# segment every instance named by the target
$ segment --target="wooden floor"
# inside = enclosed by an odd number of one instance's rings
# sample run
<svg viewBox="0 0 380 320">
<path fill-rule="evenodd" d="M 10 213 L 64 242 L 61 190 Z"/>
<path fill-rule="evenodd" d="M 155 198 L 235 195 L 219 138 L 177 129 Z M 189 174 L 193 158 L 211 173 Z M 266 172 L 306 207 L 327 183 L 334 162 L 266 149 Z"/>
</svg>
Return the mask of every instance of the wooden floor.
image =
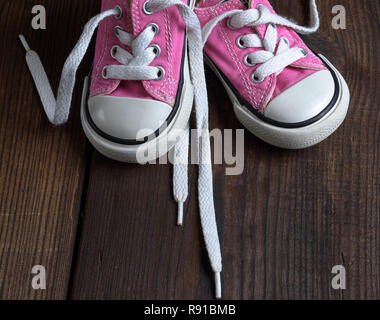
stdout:
<svg viewBox="0 0 380 320">
<path fill-rule="evenodd" d="M 55 129 L 48 123 L 24 61 L 24 52 L 17 39 L 18 33 L 24 33 L 33 49 L 39 52 L 54 88 L 58 85 L 62 65 L 78 38 L 84 25 L 100 8 L 100 1 L 38 0 L 47 10 L 48 24 L 47 31 L 35 31 L 30 28 L 32 1 L 1 0 L 0 5 L 0 144 L 0 299 L 213 299 L 213 285 L 207 256 L 202 239 L 197 202 L 197 167 L 190 168 L 190 198 L 185 207 L 185 224 L 182 230 L 175 226 L 176 210 L 171 191 L 171 165 L 138 166 L 117 163 L 102 156 L 89 145 L 81 129 L 79 115 L 82 80 L 90 68 L 92 57 L 90 52 L 80 69 L 69 124 Z M 302 151 L 285 151 L 268 146 L 247 132 L 245 136 L 245 170 L 242 176 L 224 176 L 225 166 L 217 164 L 213 167 L 216 209 L 224 262 L 223 280 L 224 297 L 228 299 L 380 299 L 380 79 L 380 2 L 371 0 L 341 0 L 347 11 L 347 30 L 333 30 L 331 26 L 331 10 L 337 1 L 325 0 L 319 2 L 322 25 L 319 32 L 304 39 L 311 48 L 326 55 L 342 73 L 348 82 L 352 96 L 351 106 L 346 121 L 336 134 L 318 146 Z M 207 80 L 209 89 L 211 128 L 241 129 L 242 125 L 236 120 L 228 98 L 217 78 L 207 69 Z M 273 2 L 279 12 L 303 23 L 307 22 L 307 1 L 278 0 Z M 333 265 L 344 265 L 347 272 L 347 289 L 343 291 L 331 289 Z M 35 291 L 31 286 L 32 268 L 35 264 L 46 267 L 47 289 Z"/>
</svg>

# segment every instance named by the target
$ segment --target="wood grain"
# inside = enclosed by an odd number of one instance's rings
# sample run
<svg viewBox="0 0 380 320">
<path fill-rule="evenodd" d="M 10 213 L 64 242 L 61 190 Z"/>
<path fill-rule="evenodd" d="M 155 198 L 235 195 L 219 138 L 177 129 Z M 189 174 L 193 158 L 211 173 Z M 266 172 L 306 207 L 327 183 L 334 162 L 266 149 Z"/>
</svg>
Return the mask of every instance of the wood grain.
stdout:
<svg viewBox="0 0 380 320">
<path fill-rule="evenodd" d="M 61 128 L 53 128 L 48 122 L 34 86 L 25 61 L 25 52 L 18 40 L 18 34 L 23 33 L 31 45 L 39 54 L 52 81 L 53 88 L 57 88 L 62 67 L 65 59 L 80 34 L 82 25 L 78 21 L 84 22 L 91 14 L 91 10 L 99 10 L 99 6 L 90 1 L 72 1 L 71 6 L 65 1 L 54 1 L 42 0 L 37 3 L 44 5 L 47 11 L 47 31 L 36 31 L 31 28 L 31 9 L 36 4 L 32 1 L 20 1 L 2 0 L 0 6 L 0 29 L 2 34 L 0 44 L 0 106 L 1 110 L 0 125 L 0 299 L 64 299 L 66 296 L 71 267 L 71 260 L 77 225 L 86 162 L 85 139 L 80 127 L 79 115 L 80 91 L 74 95 L 72 116 L 69 124 Z M 34 265 L 42 265 L 46 268 L 47 290 L 34 290 L 31 285 L 32 277 L 31 271 Z"/>
</svg>

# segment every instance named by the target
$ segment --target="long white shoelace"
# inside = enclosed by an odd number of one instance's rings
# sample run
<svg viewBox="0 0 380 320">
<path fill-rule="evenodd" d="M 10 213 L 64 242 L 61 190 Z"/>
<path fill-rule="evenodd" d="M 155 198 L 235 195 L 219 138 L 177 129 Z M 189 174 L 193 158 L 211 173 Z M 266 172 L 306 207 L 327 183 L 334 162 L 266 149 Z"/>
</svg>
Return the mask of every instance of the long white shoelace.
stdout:
<svg viewBox="0 0 380 320">
<path fill-rule="evenodd" d="M 239 45 L 244 48 L 264 48 L 264 50 L 259 50 L 253 53 L 247 54 L 245 58 L 245 63 L 250 66 L 260 65 L 254 72 L 251 77 L 254 82 L 261 82 L 267 77 L 273 74 L 279 74 L 288 66 L 307 55 L 307 50 L 297 47 L 290 48 L 288 39 L 281 37 L 278 39 L 277 25 L 289 27 L 302 34 L 309 34 L 318 30 L 319 26 L 319 16 L 317 6 L 315 0 L 310 0 L 310 7 L 311 25 L 308 27 L 301 26 L 285 18 L 271 12 L 266 6 L 259 4 L 257 9 L 237 10 L 233 10 L 220 15 L 213 19 L 205 25 L 202 31 L 204 45 L 212 31 L 219 22 L 227 18 L 229 19 L 228 24 L 231 29 L 239 29 L 245 27 L 256 27 L 262 25 L 268 25 L 264 40 L 256 33 L 242 35 L 239 39 Z"/>
<path fill-rule="evenodd" d="M 198 133 L 199 176 L 198 181 L 198 198 L 203 234 L 211 265 L 215 275 L 216 298 L 221 298 L 222 293 L 221 282 L 222 260 L 214 207 L 210 144 L 208 125 L 208 101 L 204 71 L 202 37 L 200 24 L 196 15 L 190 7 L 178 0 L 149 0 L 147 7 L 152 13 L 176 5 L 187 27 L 188 42 L 191 77 L 194 87 L 196 126 Z M 19 36 L 26 50 L 26 60 L 38 91 L 44 108 L 50 122 L 54 125 L 62 125 L 68 120 L 77 70 L 87 50 L 93 35 L 99 23 L 107 17 L 120 15 L 120 10 L 116 8 L 101 13 L 93 18 L 87 23 L 79 40 L 64 64 L 56 100 L 38 54 L 30 49 L 24 37 Z M 131 34 L 120 29 L 117 35 L 121 43 L 132 46 L 132 55 L 118 46 L 113 52 L 113 56 L 121 65 L 107 66 L 103 74 L 106 78 L 129 80 L 144 80 L 157 79 L 160 75 L 160 68 L 148 66 L 155 57 L 155 49 L 149 46 L 154 36 L 154 31 L 151 27 L 144 30 L 135 40 Z M 182 224 L 183 212 L 183 204 L 186 200 L 188 191 L 188 171 L 189 133 L 187 130 L 175 147 L 175 157 L 173 182 L 174 188 L 174 196 L 179 205 L 178 224 Z"/>
</svg>

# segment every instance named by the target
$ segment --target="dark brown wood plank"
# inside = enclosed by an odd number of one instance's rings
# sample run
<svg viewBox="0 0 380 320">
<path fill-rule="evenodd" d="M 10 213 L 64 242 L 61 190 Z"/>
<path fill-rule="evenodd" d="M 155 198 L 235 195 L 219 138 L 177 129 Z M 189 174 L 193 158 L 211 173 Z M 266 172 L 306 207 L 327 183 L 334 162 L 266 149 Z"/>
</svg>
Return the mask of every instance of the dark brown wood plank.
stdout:
<svg viewBox="0 0 380 320">
<path fill-rule="evenodd" d="M 379 106 L 380 102 L 378 57 L 380 53 L 378 16 L 380 9 L 379 1 L 341 0 L 347 11 L 347 30 L 336 31 L 331 28 L 332 10 L 335 1 L 318 1 L 322 20 L 321 31 L 305 38 L 311 48 L 326 55 L 341 71 L 349 84 L 352 96 L 352 102 L 346 122 L 331 138 L 316 147 L 301 151 L 285 151 L 266 145 L 246 131 L 244 175 L 236 177 L 224 177 L 224 166 L 214 166 L 215 199 L 224 260 L 223 284 L 225 298 L 242 299 L 380 299 L 379 228 L 380 189 L 379 170 Z M 138 166 L 118 163 L 106 159 L 95 152 L 92 161 L 88 193 L 83 219 L 83 225 L 70 298 L 77 299 L 213 299 L 213 285 L 200 230 L 196 188 L 197 167 L 191 167 L 190 199 L 186 206 L 184 228 L 175 228 L 175 206 L 171 192 L 171 169 L 169 165 Z M 234 116 L 229 100 L 217 78 L 207 69 L 210 100 L 211 128 L 243 128 Z M 277 0 L 273 2 L 278 11 L 299 21 L 307 22 L 306 1 Z M 347 270 L 347 291 L 336 291 L 331 288 L 332 266 L 343 264 Z"/>
<path fill-rule="evenodd" d="M 0 125 L 0 299 L 62 299 L 66 297 L 80 204 L 86 158 L 85 153 L 86 140 L 80 126 L 79 113 L 81 84 L 74 96 L 73 105 L 74 110 L 68 125 L 61 128 L 54 128 L 49 124 L 34 86 L 25 61 L 25 52 L 18 40 L 18 34 L 23 33 L 34 50 L 38 51 L 52 82 L 53 88 L 57 88 L 63 63 L 77 40 L 85 21 L 91 16 L 91 11 L 98 11 L 100 6 L 92 1 L 54 1 L 42 0 L 37 4 L 44 5 L 47 11 L 47 31 L 36 31 L 31 28 L 31 9 L 36 3 L 29 1 L 20 1 L 2 0 L 0 7 L 0 28 L 1 32 L 0 51 L 0 106 L 1 110 Z M 31 288 L 32 268 L 36 265 L 43 265 L 46 269 L 47 289 L 37 291 Z"/>
</svg>

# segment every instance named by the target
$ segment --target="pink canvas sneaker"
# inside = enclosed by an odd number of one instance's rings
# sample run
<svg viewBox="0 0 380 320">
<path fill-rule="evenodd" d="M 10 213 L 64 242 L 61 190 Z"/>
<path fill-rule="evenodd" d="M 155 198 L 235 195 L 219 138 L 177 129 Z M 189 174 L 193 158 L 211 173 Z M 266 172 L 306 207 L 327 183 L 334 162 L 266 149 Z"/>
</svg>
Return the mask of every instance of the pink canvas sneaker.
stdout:
<svg viewBox="0 0 380 320">
<path fill-rule="evenodd" d="M 319 19 L 315 0 L 310 1 L 312 23 L 311 27 L 302 27 L 276 14 L 267 0 L 252 0 L 247 3 L 240 0 L 221 1 L 217 0 L 203 0 L 195 10 L 203 28 L 206 62 L 221 80 L 228 93 L 233 104 L 235 113 L 244 126 L 261 139 L 275 146 L 291 149 L 299 149 L 312 146 L 327 138 L 341 125 L 347 113 L 350 96 L 345 80 L 329 61 L 321 55 L 315 55 L 304 43 L 296 32 L 304 34 L 315 32 L 319 26 Z"/>
<path fill-rule="evenodd" d="M 102 3 L 102 13 L 117 8 L 119 12 L 116 16 L 103 20 L 99 25 L 91 80 L 86 80 L 84 88 L 81 117 L 84 130 L 88 138 L 97 149 L 106 156 L 119 161 L 134 162 L 139 151 L 147 162 L 166 154 L 174 145 L 188 123 L 193 102 L 193 89 L 191 84 L 187 53 L 187 41 L 185 31 L 185 24 L 176 6 L 155 12 L 149 10 L 148 1 L 130 1 L 110 0 Z"/>
<path fill-rule="evenodd" d="M 131 1 L 127 0 L 103 0 L 101 14 L 95 17 L 86 25 L 83 35 L 68 59 L 63 70 L 57 101 L 55 99 L 41 65 L 36 72 L 32 71 L 41 63 L 32 60 L 29 64 L 47 114 L 51 122 L 56 125 L 64 124 L 68 118 L 76 71 L 87 49 L 96 27 L 98 27 L 95 55 L 91 76 L 85 81 L 83 95 L 81 118 L 84 130 L 89 140 L 99 152 L 112 159 L 125 162 L 151 161 L 167 153 L 173 146 L 188 124 L 193 102 L 193 88 L 191 83 L 187 52 L 187 40 L 184 22 L 176 6 L 152 12 L 146 0 Z M 156 1 L 156 6 L 164 1 Z"/>
<path fill-rule="evenodd" d="M 64 65 L 56 100 L 40 59 L 36 53 L 30 49 L 24 37 L 19 36 L 27 51 L 26 59 L 42 101 L 47 116 L 54 125 L 64 124 L 68 119 L 77 70 L 86 52 L 95 30 L 99 27 L 97 37 L 94 62 L 90 78 L 86 78 L 82 98 L 81 119 L 84 130 L 88 138 L 97 150 L 109 158 L 125 162 L 147 162 L 161 156 L 174 147 L 174 173 L 173 182 L 174 196 L 178 204 L 178 224 L 182 224 L 183 212 L 183 203 L 187 200 L 188 188 L 187 169 L 189 141 L 188 122 L 194 98 L 195 104 L 196 124 L 200 138 L 198 138 L 199 172 L 198 192 L 200 213 L 203 233 L 215 279 L 216 296 L 221 298 L 221 281 L 222 261 L 214 208 L 209 132 L 208 127 L 208 102 L 204 71 L 202 37 L 200 23 L 193 10 L 194 0 L 188 5 L 185 0 L 102 0 L 102 12 L 88 22 L 79 41 Z"/>
</svg>

